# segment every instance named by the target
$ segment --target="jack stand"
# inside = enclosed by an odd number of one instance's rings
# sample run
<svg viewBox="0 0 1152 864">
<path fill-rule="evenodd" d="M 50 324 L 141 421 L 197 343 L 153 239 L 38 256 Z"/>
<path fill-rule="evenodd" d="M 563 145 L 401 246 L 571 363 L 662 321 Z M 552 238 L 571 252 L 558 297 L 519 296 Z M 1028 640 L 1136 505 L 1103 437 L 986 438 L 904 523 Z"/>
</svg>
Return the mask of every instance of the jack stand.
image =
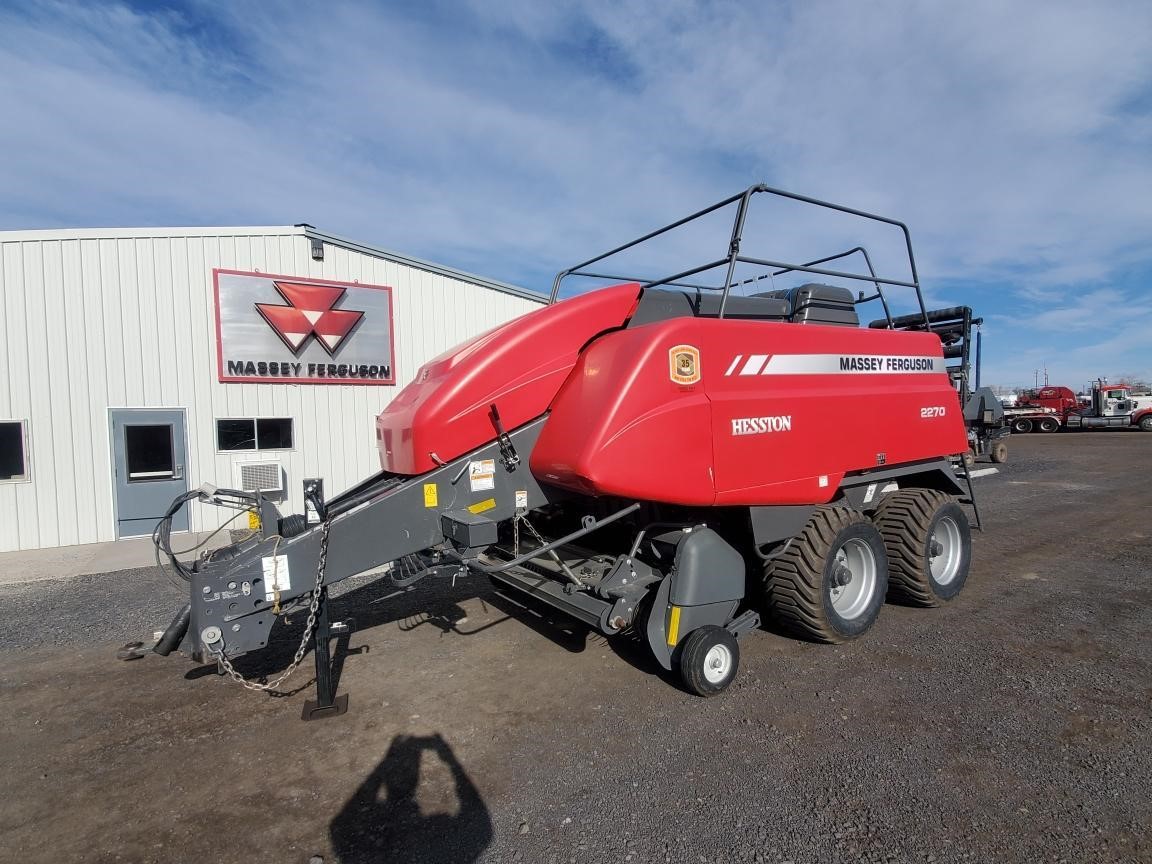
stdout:
<svg viewBox="0 0 1152 864">
<path fill-rule="evenodd" d="M 350 629 L 343 623 L 331 623 L 329 617 L 327 587 L 322 590 L 317 616 L 314 635 L 314 651 L 316 674 L 316 699 L 306 701 L 303 707 L 302 718 L 305 722 L 339 716 L 347 712 L 348 705 L 348 694 L 342 694 L 334 697 L 332 675 L 330 648 L 330 639 L 335 635 L 342 635 Z"/>
</svg>

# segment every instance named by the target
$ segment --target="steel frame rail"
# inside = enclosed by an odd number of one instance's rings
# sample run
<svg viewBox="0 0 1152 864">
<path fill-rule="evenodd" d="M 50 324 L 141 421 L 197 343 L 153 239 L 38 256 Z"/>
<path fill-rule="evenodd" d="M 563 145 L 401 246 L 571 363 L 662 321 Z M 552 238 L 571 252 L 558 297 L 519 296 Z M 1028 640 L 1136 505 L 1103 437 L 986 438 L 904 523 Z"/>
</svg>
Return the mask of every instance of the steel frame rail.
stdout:
<svg viewBox="0 0 1152 864">
<path fill-rule="evenodd" d="M 908 287 L 915 291 L 920 314 L 927 330 L 929 324 L 908 228 L 905 223 L 877 214 L 775 188 L 761 183 L 672 223 L 559 272 L 554 279 L 548 304 L 557 302 L 562 281 L 571 276 L 639 282 L 644 289 L 663 285 L 723 291 L 719 309 L 719 318 L 725 317 L 727 300 L 734 284 L 748 284 L 751 280 L 733 281 L 736 264 L 743 263 L 778 269 L 771 276 L 789 272 L 802 272 L 831 277 L 871 282 L 876 286 L 877 294 L 870 297 L 859 297 L 857 303 L 879 298 L 883 305 L 886 318 L 891 322 L 891 316 L 882 286 Z M 744 228 L 752 197 L 761 192 L 893 226 L 902 231 L 912 280 L 890 278 L 877 275 L 866 250 L 862 246 L 806 263 L 792 263 L 741 255 Z M 651 280 L 605 274 L 586 270 L 590 266 L 665 234 L 733 204 L 737 204 L 727 255 L 723 257 L 661 279 Z M 870 273 L 864 274 L 821 268 L 816 265 L 846 257 L 857 252 L 862 253 Z M 726 274 L 722 285 L 686 283 L 682 280 L 726 265 Z"/>
</svg>

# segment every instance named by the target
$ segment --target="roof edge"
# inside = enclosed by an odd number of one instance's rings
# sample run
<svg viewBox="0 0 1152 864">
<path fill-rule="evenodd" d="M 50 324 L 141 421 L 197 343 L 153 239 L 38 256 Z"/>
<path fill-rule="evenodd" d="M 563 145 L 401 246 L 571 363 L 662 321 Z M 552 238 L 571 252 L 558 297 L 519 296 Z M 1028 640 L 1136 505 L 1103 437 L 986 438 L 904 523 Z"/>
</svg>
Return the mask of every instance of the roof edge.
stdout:
<svg viewBox="0 0 1152 864">
<path fill-rule="evenodd" d="M 83 239 L 141 239 L 187 237 L 268 236 L 301 236 L 306 232 L 300 226 L 198 226 L 194 227 L 146 227 L 62 228 L 0 230 L 0 242 L 26 242 Z"/>
<path fill-rule="evenodd" d="M 143 239 L 191 237 L 267 236 L 304 236 L 363 254 L 466 282 L 528 300 L 546 303 L 548 298 L 545 294 L 454 268 L 355 241 L 322 231 L 304 223 L 290 226 L 237 226 L 60 228 L 0 230 L 0 242 L 41 242 L 45 241 Z"/>
<path fill-rule="evenodd" d="M 543 303 L 547 303 L 548 299 L 546 295 L 503 282 L 399 253 L 363 244 L 321 231 L 305 224 L 302 229 L 305 236 L 367 255 L 473 284 L 512 295 L 524 299 Z"/>
</svg>

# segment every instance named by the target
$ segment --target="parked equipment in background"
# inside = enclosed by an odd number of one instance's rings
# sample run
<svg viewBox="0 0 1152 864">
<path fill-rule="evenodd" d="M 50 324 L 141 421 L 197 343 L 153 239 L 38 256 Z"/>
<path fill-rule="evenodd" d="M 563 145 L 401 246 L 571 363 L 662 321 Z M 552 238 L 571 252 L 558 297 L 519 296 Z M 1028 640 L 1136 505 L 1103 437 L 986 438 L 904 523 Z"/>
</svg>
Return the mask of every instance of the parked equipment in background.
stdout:
<svg viewBox="0 0 1152 864">
<path fill-rule="evenodd" d="M 907 227 L 898 221 L 763 186 L 757 186 L 558 274 L 549 304 L 426 363 L 379 417 L 375 428 L 383 471 L 329 500 L 314 488 L 308 497 L 321 522 L 280 515 L 262 495 L 205 488 L 202 498 L 261 511 L 259 535 L 186 564 L 168 557 L 189 583 L 191 599 L 156 649 L 164 654 L 175 646 L 241 680 L 232 660 L 266 648 L 277 616 L 301 609 L 307 622 L 292 665 L 272 682 L 245 683 L 261 690 L 277 685 L 315 645 L 319 714 L 339 712 L 328 675 L 328 586 L 390 562 L 386 577 L 401 589 L 429 577 L 489 576 L 499 589 L 543 603 L 608 636 L 634 635 L 693 693 L 708 696 L 728 688 L 738 671 L 741 638 L 758 627 L 763 614 L 803 639 L 834 644 L 859 637 L 875 623 L 886 596 L 917 606 L 938 606 L 959 594 L 972 559 L 970 525 L 961 503 L 975 505 L 966 467 L 953 468 L 971 440 L 944 357 L 954 350 L 924 306 Z M 908 275 L 878 276 L 863 246 L 799 264 L 743 251 L 746 217 L 753 202 L 769 196 L 849 215 L 894 230 L 907 254 Z M 721 211 L 734 215 L 720 256 L 656 279 L 621 274 L 620 254 Z M 898 286 L 915 294 L 916 327 L 891 317 L 887 293 Z M 610 285 L 559 301 L 560 287 L 579 277 Z M 885 312 L 879 326 L 859 327 L 857 306 L 876 300 Z M 868 272 L 840 271 L 832 262 L 861 256 Z M 801 284 L 748 294 L 784 276 Z M 869 285 L 871 294 L 813 280 Z M 964 311 L 964 344 L 972 321 Z"/>
<path fill-rule="evenodd" d="M 1109 384 L 1099 378 L 1092 386 L 1091 401 L 1086 405 L 1082 404 L 1070 388 L 1059 386 L 1048 386 L 1023 394 L 1017 408 L 1004 410 L 1013 432 L 1024 433 L 1033 431 L 1054 432 L 1062 428 L 1072 430 L 1135 428 L 1145 431 L 1152 431 L 1152 396 L 1134 396 L 1127 384 Z"/>
<path fill-rule="evenodd" d="M 1079 407 L 1076 395 L 1071 389 L 1061 386 L 1047 386 L 1020 394 L 1015 407 L 1005 409 L 1004 414 L 1013 433 L 1043 432 L 1048 433 L 1057 431 L 1064 425 L 1065 417 Z"/>
<path fill-rule="evenodd" d="M 1109 385 L 1101 379 L 1093 384 L 1091 405 L 1076 411 L 1069 412 L 1064 420 L 1068 429 L 1135 428 L 1145 431 L 1152 431 L 1152 396 L 1133 396 L 1128 386 L 1123 384 Z"/>
<path fill-rule="evenodd" d="M 983 319 L 974 317 L 970 307 L 961 306 L 929 311 L 925 318 L 918 315 L 907 315 L 892 319 L 892 324 L 899 328 L 914 331 L 928 329 L 940 338 L 949 376 L 961 405 L 967 432 L 969 448 L 963 456 L 966 465 L 970 467 L 978 457 L 987 456 L 995 463 L 1005 463 L 1008 457 L 1007 439 L 1010 433 L 1005 410 L 992 388 L 980 387 L 980 327 Z M 889 326 L 887 319 L 872 321 L 869 327 L 884 329 Z"/>
</svg>

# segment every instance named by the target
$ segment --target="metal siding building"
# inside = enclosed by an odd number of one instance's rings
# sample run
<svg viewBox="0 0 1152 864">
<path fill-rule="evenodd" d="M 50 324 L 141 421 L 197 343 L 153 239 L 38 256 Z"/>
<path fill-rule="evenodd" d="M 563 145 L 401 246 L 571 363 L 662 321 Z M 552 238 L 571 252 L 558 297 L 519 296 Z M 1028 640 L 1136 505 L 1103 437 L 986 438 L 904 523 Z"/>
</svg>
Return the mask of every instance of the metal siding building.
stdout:
<svg viewBox="0 0 1152 864">
<path fill-rule="evenodd" d="M 0 552 L 106 541 L 118 537 L 111 417 L 115 409 L 179 409 L 183 414 L 186 449 L 182 474 L 189 490 L 206 482 L 233 487 L 239 462 L 275 460 L 282 464 L 285 489 L 284 512 L 303 512 L 302 479 L 321 476 L 331 496 L 379 469 L 373 419 L 427 360 L 476 334 L 537 307 L 543 299 L 519 289 L 301 228 L 107 229 L 0 232 L 0 421 L 23 422 L 27 469 L 25 478 L 0 480 Z M 223 383 L 219 382 L 213 272 L 217 268 L 391 287 L 395 387 L 354 384 Z M 292 448 L 270 452 L 220 452 L 217 447 L 218 418 L 292 418 Z M 212 530 L 220 525 L 218 508 L 191 505 L 191 531 Z M 323 260 L 312 259 L 314 241 L 323 242 Z"/>
</svg>

